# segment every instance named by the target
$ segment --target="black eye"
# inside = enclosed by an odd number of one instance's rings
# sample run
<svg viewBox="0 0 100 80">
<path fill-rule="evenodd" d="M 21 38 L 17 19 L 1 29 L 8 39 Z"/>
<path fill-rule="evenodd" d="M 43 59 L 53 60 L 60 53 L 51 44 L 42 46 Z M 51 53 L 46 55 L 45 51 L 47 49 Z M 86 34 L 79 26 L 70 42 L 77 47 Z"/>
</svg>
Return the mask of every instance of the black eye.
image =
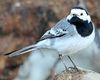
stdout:
<svg viewBox="0 0 100 80">
<path fill-rule="evenodd" d="M 84 13 L 79 14 L 82 16 L 83 14 Z"/>
</svg>

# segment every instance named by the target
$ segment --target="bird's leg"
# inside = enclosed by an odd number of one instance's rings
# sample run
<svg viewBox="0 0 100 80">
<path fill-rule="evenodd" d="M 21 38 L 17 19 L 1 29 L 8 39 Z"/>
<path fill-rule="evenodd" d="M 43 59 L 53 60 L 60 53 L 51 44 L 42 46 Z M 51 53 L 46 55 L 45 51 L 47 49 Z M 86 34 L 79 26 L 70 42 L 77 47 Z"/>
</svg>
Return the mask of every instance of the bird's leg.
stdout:
<svg viewBox="0 0 100 80">
<path fill-rule="evenodd" d="M 68 69 L 66 65 L 63 61 L 62 59 L 62 55 L 60 54 L 59 53 L 59 58 L 62 62 L 67 72 Z"/>
<path fill-rule="evenodd" d="M 74 67 L 77 71 L 79 71 L 77 67 L 73 61 L 70 56 L 67 56 L 72 63 Z"/>
</svg>

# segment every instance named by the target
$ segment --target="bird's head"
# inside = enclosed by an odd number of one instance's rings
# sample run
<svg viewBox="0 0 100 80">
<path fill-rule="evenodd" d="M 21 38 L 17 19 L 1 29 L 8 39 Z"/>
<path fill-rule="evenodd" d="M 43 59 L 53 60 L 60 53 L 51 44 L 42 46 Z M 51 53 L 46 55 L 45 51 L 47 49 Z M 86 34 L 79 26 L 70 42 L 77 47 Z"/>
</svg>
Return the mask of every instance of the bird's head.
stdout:
<svg viewBox="0 0 100 80">
<path fill-rule="evenodd" d="M 89 24 L 91 21 L 90 15 L 88 13 L 84 8 L 79 7 L 75 7 L 73 8 L 72 8 L 68 16 L 67 15 L 67 19 L 70 23 L 74 24 L 73 23 L 77 22 L 88 21 Z"/>
</svg>

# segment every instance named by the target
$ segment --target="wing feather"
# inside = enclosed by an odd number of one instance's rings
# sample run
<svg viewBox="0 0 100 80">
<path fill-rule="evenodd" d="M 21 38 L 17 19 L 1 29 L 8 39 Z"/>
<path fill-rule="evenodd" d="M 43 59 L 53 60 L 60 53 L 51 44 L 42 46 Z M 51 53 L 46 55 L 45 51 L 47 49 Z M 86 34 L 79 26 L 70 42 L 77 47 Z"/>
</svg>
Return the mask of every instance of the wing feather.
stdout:
<svg viewBox="0 0 100 80">
<path fill-rule="evenodd" d="M 61 20 L 53 27 L 49 30 L 41 37 L 40 42 L 41 40 L 50 39 L 63 36 L 64 35 L 68 35 L 68 36 L 73 34 L 75 32 L 73 27 L 70 26 L 74 26 L 70 24 L 66 19 L 66 17 Z"/>
</svg>

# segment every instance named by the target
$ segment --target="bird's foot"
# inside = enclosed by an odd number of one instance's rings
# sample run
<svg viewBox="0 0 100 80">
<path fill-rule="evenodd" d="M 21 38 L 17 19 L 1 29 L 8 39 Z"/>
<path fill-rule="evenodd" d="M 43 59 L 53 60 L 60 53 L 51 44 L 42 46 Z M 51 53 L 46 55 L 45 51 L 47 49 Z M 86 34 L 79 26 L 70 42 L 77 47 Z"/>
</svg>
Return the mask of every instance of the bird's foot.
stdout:
<svg viewBox="0 0 100 80">
<path fill-rule="evenodd" d="M 77 71 L 78 73 L 79 69 L 76 67 L 68 67 L 68 70 L 71 70 L 76 72 Z"/>
</svg>

